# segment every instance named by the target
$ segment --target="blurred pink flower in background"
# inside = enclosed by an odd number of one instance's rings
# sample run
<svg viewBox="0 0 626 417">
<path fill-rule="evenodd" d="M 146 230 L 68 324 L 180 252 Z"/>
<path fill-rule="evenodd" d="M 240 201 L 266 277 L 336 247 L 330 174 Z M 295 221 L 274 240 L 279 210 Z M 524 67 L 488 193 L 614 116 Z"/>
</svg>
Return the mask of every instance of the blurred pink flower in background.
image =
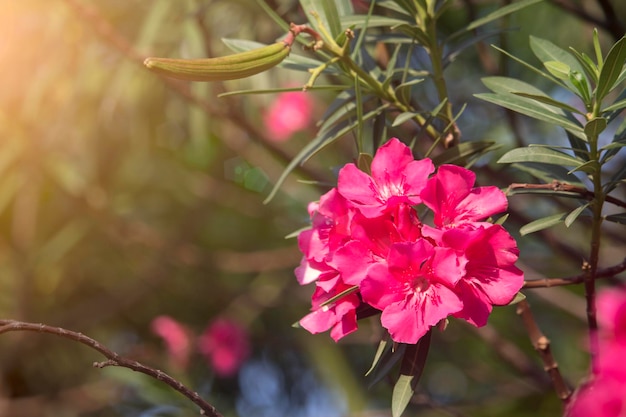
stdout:
<svg viewBox="0 0 626 417">
<path fill-rule="evenodd" d="M 626 417 L 626 361 L 623 360 L 626 356 L 626 289 L 608 289 L 599 293 L 597 303 L 600 342 L 599 357 L 596 363 L 598 371 L 596 376 L 578 389 L 569 407 L 567 415 L 573 417 L 593 416 L 602 417 Z"/>
<path fill-rule="evenodd" d="M 294 133 L 305 129 L 311 124 L 312 118 L 312 113 L 314 105 L 313 100 L 309 94 L 305 92 L 286 92 L 277 95 L 275 100 L 266 111 L 264 115 L 264 124 L 270 139 L 276 142 L 282 142 L 288 140 Z"/>
<path fill-rule="evenodd" d="M 243 363 L 247 359 L 250 354 L 250 346 L 247 332 L 244 328 L 234 321 L 224 318 L 220 318 L 211 323 L 200 337 L 198 341 L 198 347 L 200 352 L 207 360 L 217 375 L 224 377 L 230 377 L 236 374 Z"/>
<path fill-rule="evenodd" d="M 191 352 L 191 336 L 189 330 L 183 325 L 169 316 L 161 315 L 152 320 L 151 327 L 152 332 L 162 338 L 166 345 L 171 363 L 172 367 L 176 368 L 183 371 L 188 365 Z"/>
</svg>

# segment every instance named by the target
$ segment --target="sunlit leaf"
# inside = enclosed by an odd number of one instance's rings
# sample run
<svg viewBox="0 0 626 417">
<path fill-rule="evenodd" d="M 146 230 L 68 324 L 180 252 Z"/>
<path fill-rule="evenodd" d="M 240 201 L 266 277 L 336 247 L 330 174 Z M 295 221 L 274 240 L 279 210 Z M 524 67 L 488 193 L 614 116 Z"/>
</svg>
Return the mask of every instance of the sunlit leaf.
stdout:
<svg viewBox="0 0 626 417">
<path fill-rule="evenodd" d="M 412 387 L 414 378 L 413 376 L 405 375 L 400 375 L 394 386 L 392 394 L 392 403 L 391 405 L 392 417 L 400 417 L 405 410 L 414 394 L 414 391 Z"/>
<path fill-rule="evenodd" d="M 568 79 L 571 68 L 566 64 L 562 62 L 558 61 L 546 61 L 543 66 L 554 76 L 560 79 L 564 80 Z"/>
<path fill-rule="evenodd" d="M 615 43 L 609 52 L 601 69 L 597 87 L 596 88 L 596 99 L 601 100 L 611 91 L 616 81 L 622 72 L 623 67 L 626 60 L 626 37 L 622 37 L 616 44 Z"/>
<path fill-rule="evenodd" d="M 578 166 L 584 163 L 585 161 L 562 152 L 546 147 L 532 147 L 517 148 L 508 152 L 496 162 L 501 163 L 534 162 L 564 166 Z"/>
<path fill-rule="evenodd" d="M 386 349 L 389 343 L 389 339 L 387 335 L 386 337 L 382 339 L 379 343 L 377 350 L 375 354 L 371 365 L 367 372 L 365 373 L 365 377 L 366 376 L 370 375 L 372 371 L 376 368 Z"/>
<path fill-rule="evenodd" d="M 341 17 L 341 22 L 343 27 L 347 27 L 354 26 L 357 30 L 365 26 L 365 22 L 367 21 L 367 27 L 389 27 L 399 25 L 406 24 L 406 21 L 399 19 L 385 16 L 373 15 L 367 20 L 368 15 L 349 15 Z"/>
<path fill-rule="evenodd" d="M 553 215 L 539 219 L 529 223 L 519 229 L 522 236 L 552 227 L 561 223 L 566 219 L 567 213 L 560 213 Z"/>
<path fill-rule="evenodd" d="M 588 82 L 585 76 L 577 71 L 571 71 L 569 74 L 568 79 L 575 89 L 574 93 L 578 92 L 579 97 L 581 97 L 587 109 L 591 109 L 593 102 L 592 104 L 591 94 Z"/>
<path fill-rule="evenodd" d="M 567 51 L 557 46 L 553 43 L 545 39 L 539 38 L 534 36 L 530 36 L 530 46 L 532 51 L 535 55 L 544 65 L 548 62 L 552 63 L 555 61 L 560 62 L 568 66 L 572 71 L 576 71 L 580 73 L 584 73 L 584 69 L 575 57 Z"/>
<path fill-rule="evenodd" d="M 508 77 L 498 76 L 482 77 L 481 80 L 486 87 L 495 93 L 523 93 L 538 96 L 549 97 L 547 94 L 533 85 L 517 79 Z"/>
</svg>

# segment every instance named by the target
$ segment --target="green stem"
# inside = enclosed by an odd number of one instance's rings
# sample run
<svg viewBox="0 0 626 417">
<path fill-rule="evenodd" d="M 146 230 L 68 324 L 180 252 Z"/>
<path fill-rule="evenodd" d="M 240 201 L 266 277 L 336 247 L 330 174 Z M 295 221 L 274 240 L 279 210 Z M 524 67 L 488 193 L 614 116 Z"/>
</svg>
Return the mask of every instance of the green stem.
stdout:
<svg viewBox="0 0 626 417">
<path fill-rule="evenodd" d="M 595 303 L 596 294 L 595 287 L 595 281 L 597 277 L 598 269 L 601 240 L 602 210 L 606 197 L 602 186 L 601 173 L 600 154 L 598 148 L 598 136 L 588 138 L 590 146 L 590 160 L 593 161 L 593 179 L 592 177 L 594 197 L 591 203 L 592 213 L 592 225 L 589 264 L 586 270 L 586 274 L 584 283 L 587 306 L 587 315 L 589 330 L 590 349 L 592 373 L 597 374 L 597 357 L 599 353 L 597 330 L 596 304 Z M 591 116 L 589 120 L 594 119 Z"/>
</svg>

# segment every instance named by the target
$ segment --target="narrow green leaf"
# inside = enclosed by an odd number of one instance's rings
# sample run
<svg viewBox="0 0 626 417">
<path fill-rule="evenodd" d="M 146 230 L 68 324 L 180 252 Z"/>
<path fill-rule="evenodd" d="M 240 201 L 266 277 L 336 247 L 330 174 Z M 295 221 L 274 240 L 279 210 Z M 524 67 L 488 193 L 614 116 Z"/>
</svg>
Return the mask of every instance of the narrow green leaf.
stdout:
<svg viewBox="0 0 626 417">
<path fill-rule="evenodd" d="M 594 161 L 588 161 L 578 166 L 577 166 L 569 171 L 568 170 L 568 174 L 571 174 L 575 172 L 584 172 L 590 174 L 595 174 L 595 170 L 596 162 Z"/>
<path fill-rule="evenodd" d="M 368 21 L 368 15 L 347 15 L 341 17 L 341 23 L 342 27 L 349 27 L 353 26 L 357 29 L 363 28 L 367 22 L 367 27 L 373 28 L 376 27 L 388 27 L 406 24 L 405 20 L 389 17 L 376 15 L 372 15 Z"/>
<path fill-rule="evenodd" d="M 394 386 L 392 394 L 392 406 L 391 404 L 392 417 L 400 417 L 408 405 L 414 393 L 412 386 L 414 376 L 400 375 Z"/>
<path fill-rule="evenodd" d="M 400 114 L 393 120 L 392 127 L 394 127 L 398 126 L 411 119 L 418 115 L 420 113 L 414 112 L 404 112 Z"/>
<path fill-rule="evenodd" d="M 518 92 L 514 92 L 513 94 L 540 102 L 541 103 L 550 105 L 570 112 L 579 114 L 583 115 L 584 113 L 573 107 L 565 103 L 558 101 L 547 96 L 541 95 L 537 95 L 529 94 Z"/>
<path fill-rule="evenodd" d="M 571 71 L 569 74 L 568 79 L 575 88 L 578 93 L 579 97 L 581 97 L 587 109 L 590 110 L 593 104 L 591 98 L 591 94 L 588 82 L 585 76 L 577 71 Z"/>
<path fill-rule="evenodd" d="M 543 63 L 545 68 L 554 76 L 557 78 L 564 80 L 568 79 L 571 68 L 566 64 L 562 62 L 558 61 L 547 61 Z"/>
<path fill-rule="evenodd" d="M 523 236 L 554 226 L 563 222 L 567 215 L 567 213 L 559 213 L 554 215 L 539 219 L 529 223 L 524 226 L 520 229 L 520 234 Z"/>
<path fill-rule="evenodd" d="M 444 164 L 452 164 L 469 159 L 470 157 L 481 156 L 494 149 L 495 142 L 489 141 L 473 141 L 469 142 L 461 142 L 458 146 L 452 147 L 433 157 L 432 159 L 433 163 L 437 166 Z"/>
<path fill-rule="evenodd" d="M 320 304 L 319 308 L 322 308 L 330 305 L 342 298 L 357 291 L 358 291 L 359 287 L 357 286 L 353 286 L 351 287 L 346 289 L 332 297 Z"/>
<path fill-rule="evenodd" d="M 396 29 L 413 39 L 418 43 L 422 45 L 429 45 L 429 40 L 428 35 L 421 29 L 415 26 L 407 24 L 402 24 L 404 25 L 397 26 Z"/>
<path fill-rule="evenodd" d="M 550 74 L 544 72 L 530 64 L 517 57 L 498 47 L 494 45 L 491 45 L 493 48 L 522 65 L 531 71 L 550 81 L 563 88 L 567 88 L 565 84 Z"/>
<path fill-rule="evenodd" d="M 615 172 L 607 183 L 603 184 L 604 193 L 608 194 L 620 184 L 622 183 L 626 183 L 626 164 L 623 165 L 619 170 Z"/>
<path fill-rule="evenodd" d="M 495 93 L 524 93 L 535 96 L 549 97 L 547 94 L 533 85 L 517 79 L 508 77 L 498 76 L 482 77 L 481 80 L 486 87 Z"/>
<path fill-rule="evenodd" d="M 362 171 L 368 174 L 371 174 L 371 164 L 373 160 L 373 156 L 371 154 L 360 152 L 357 161 L 357 167 Z"/>
<path fill-rule="evenodd" d="M 366 377 L 371 374 L 371 372 L 375 369 L 383 355 L 388 345 L 389 341 L 389 339 L 387 335 L 386 337 L 382 339 L 379 343 L 377 350 L 375 354 L 371 365 L 367 372 L 365 374 Z"/>
<path fill-rule="evenodd" d="M 360 122 L 355 120 L 342 122 L 327 130 L 322 134 L 318 134 L 318 136 L 306 145 L 287 166 L 279 178 L 268 196 L 264 201 L 264 205 L 270 202 L 277 193 L 280 187 L 290 173 L 299 165 L 303 163 L 322 149 L 340 137 L 352 130 Z M 362 121 L 365 121 L 373 118 L 390 106 L 388 104 L 384 104 L 364 115 Z"/>
<path fill-rule="evenodd" d="M 532 5 L 539 3 L 544 0 L 524 0 L 515 2 L 504 7 L 500 7 L 495 11 L 485 16 L 470 23 L 463 31 L 466 32 L 471 31 L 475 29 L 488 23 L 501 18 L 507 15 Z"/>
<path fill-rule="evenodd" d="M 602 110 L 603 113 L 615 111 L 620 110 L 626 108 L 626 99 L 624 99 L 618 101 L 607 107 L 603 109 Z"/>
<path fill-rule="evenodd" d="M 382 358 L 379 360 L 377 365 L 373 371 L 368 377 L 368 387 L 370 388 L 383 379 L 387 375 L 403 356 L 407 345 L 403 344 L 399 344 L 397 347 L 393 347 L 389 350 L 384 353 Z"/>
<path fill-rule="evenodd" d="M 596 117 L 591 120 L 587 122 L 584 128 L 584 131 L 587 137 L 591 139 L 597 139 L 602 132 L 606 129 L 607 125 L 607 120 L 603 117 Z"/>
<path fill-rule="evenodd" d="M 578 166 L 584 163 L 585 161 L 565 153 L 546 147 L 526 147 L 522 148 L 517 148 L 508 152 L 497 161 L 499 163 L 509 163 L 530 162 L 550 164 L 565 166 Z"/>
<path fill-rule="evenodd" d="M 494 223 L 495 224 L 500 225 L 504 225 L 504 224 L 509 217 L 509 213 L 506 213 L 506 214 L 498 218 Z"/>
<path fill-rule="evenodd" d="M 566 134 L 572 150 L 574 151 L 574 155 L 584 161 L 588 161 L 590 159 L 589 150 L 589 145 L 587 141 L 580 138 L 567 131 L 566 130 Z"/>
<path fill-rule="evenodd" d="M 597 28 L 594 28 L 593 33 L 593 38 L 592 36 L 595 55 L 596 55 L 597 67 L 600 68 L 602 67 L 604 62 L 603 60 L 603 56 L 601 47 Z"/>
<path fill-rule="evenodd" d="M 626 37 L 622 37 L 617 43 L 615 43 L 609 52 L 601 69 L 597 87 L 596 88 L 596 99 L 600 101 L 611 91 L 616 81 L 622 72 L 623 67 L 626 60 Z"/>
<path fill-rule="evenodd" d="M 259 5 L 277 25 L 282 28 L 284 32 L 289 32 L 289 24 L 285 20 L 281 18 L 279 14 L 274 11 L 274 9 L 263 0 L 256 0 Z"/>
<path fill-rule="evenodd" d="M 559 114 L 552 108 L 548 106 L 539 104 L 532 100 L 512 94 L 499 94 L 484 93 L 480 94 L 475 94 L 475 97 L 485 100 L 536 119 L 557 125 L 571 132 L 578 137 L 585 139 L 583 128 L 576 123 Z"/>
<path fill-rule="evenodd" d="M 548 62 L 558 61 L 568 66 L 572 71 L 576 71 L 582 74 L 585 70 L 583 68 L 575 57 L 567 51 L 557 46 L 553 43 L 547 40 L 533 36 L 530 36 L 530 46 L 532 51 L 535 55 L 544 65 Z"/>
<path fill-rule="evenodd" d="M 239 90 L 222 93 L 217 95 L 218 98 L 241 95 L 251 95 L 270 94 L 274 94 L 286 92 L 303 92 L 302 87 L 294 87 L 292 88 L 283 88 L 261 89 L 255 89 Z M 347 85 L 318 85 L 307 88 L 306 92 L 315 91 L 327 91 L 338 90 L 342 91 L 351 88 Z"/>
<path fill-rule="evenodd" d="M 586 209 L 589 207 L 590 203 L 586 203 L 586 204 L 580 206 L 568 214 L 564 220 L 565 226 L 569 228 L 574 222 L 584 211 Z"/>
<path fill-rule="evenodd" d="M 598 77 L 599 75 L 599 71 L 597 67 L 589 57 L 585 53 L 580 53 L 574 49 L 570 47 L 569 50 L 575 57 L 584 69 L 587 76 L 591 79 L 594 84 L 597 84 Z"/>
<path fill-rule="evenodd" d="M 545 183 L 550 183 L 554 180 L 571 184 L 577 186 L 584 186 L 580 179 L 574 175 L 568 173 L 567 169 L 559 165 L 546 164 L 530 162 L 526 162 L 522 163 L 515 163 L 511 166 L 529 174 Z"/>
<path fill-rule="evenodd" d="M 620 224 L 626 225 L 626 212 L 625 212 L 623 213 L 622 213 L 611 215 L 606 216 L 605 219 L 612 222 Z"/>
<path fill-rule="evenodd" d="M 339 16 L 340 16 L 337 7 L 336 2 L 342 0 L 317 0 L 317 2 L 321 3 L 324 14 L 331 34 L 333 38 L 337 38 L 342 32 L 341 22 Z"/>
</svg>

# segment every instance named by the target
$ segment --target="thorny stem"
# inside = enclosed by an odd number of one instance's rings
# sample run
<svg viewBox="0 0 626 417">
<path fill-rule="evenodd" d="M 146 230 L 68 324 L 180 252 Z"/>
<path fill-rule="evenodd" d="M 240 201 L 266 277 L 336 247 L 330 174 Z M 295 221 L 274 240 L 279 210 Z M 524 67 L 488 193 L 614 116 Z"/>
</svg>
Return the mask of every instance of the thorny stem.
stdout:
<svg viewBox="0 0 626 417">
<path fill-rule="evenodd" d="M 69 339 L 87 346 L 100 353 L 109 360 L 101 362 L 94 362 L 93 366 L 99 368 L 110 366 L 124 367 L 149 376 L 166 384 L 189 399 L 201 409 L 201 414 L 210 417 L 222 417 L 218 410 L 199 396 L 199 395 L 174 378 L 164 372 L 142 364 L 136 361 L 125 358 L 114 352 L 99 342 L 81 333 L 58 327 L 50 326 L 39 323 L 31 323 L 12 320 L 0 319 L 0 334 L 15 331 L 30 331 L 47 333 Z"/>
<path fill-rule="evenodd" d="M 558 365 L 551 352 L 550 343 L 549 339 L 542 333 L 533 316 L 529 304 L 526 300 L 522 300 L 517 305 L 516 313 L 521 316 L 524 325 L 534 348 L 539 354 L 544 365 L 544 369 L 548 374 L 552 382 L 554 388 L 558 396 L 565 406 L 569 402 L 572 392 L 568 385 L 564 380 L 559 370 Z"/>
</svg>

